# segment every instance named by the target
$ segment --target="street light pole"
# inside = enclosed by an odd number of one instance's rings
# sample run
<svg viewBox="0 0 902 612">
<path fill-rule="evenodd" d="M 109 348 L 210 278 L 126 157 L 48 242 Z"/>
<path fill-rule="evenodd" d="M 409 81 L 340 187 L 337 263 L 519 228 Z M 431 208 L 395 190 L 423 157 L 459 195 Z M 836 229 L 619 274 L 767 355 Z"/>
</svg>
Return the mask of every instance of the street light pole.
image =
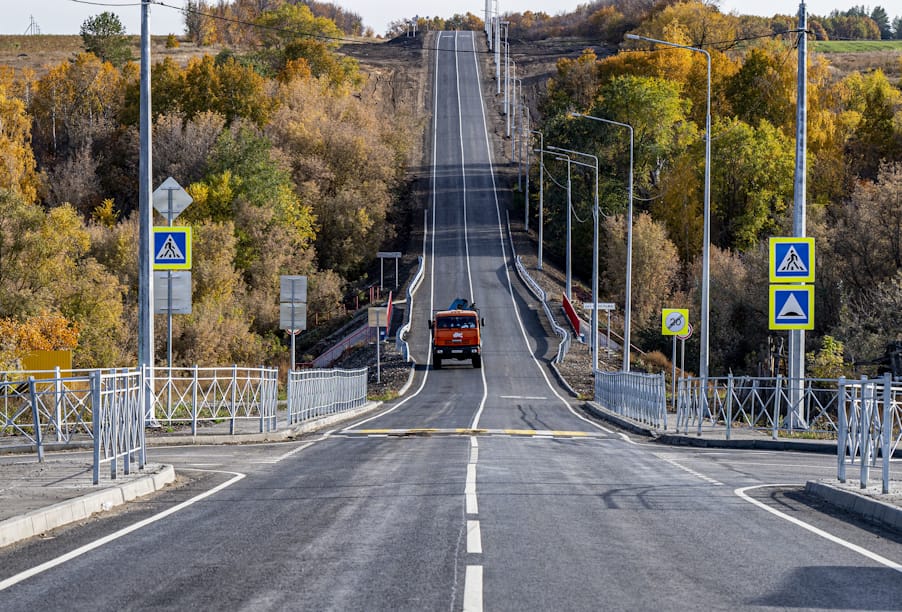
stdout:
<svg viewBox="0 0 902 612">
<path fill-rule="evenodd" d="M 522 111 L 523 103 L 522 98 L 522 79 L 514 77 L 515 113 L 514 119 L 515 125 L 515 136 L 517 144 L 516 151 L 516 155 L 518 171 L 518 190 L 522 189 L 522 151 L 523 121 Z"/>
<path fill-rule="evenodd" d="M 711 57 L 709 52 L 703 49 L 650 38 L 633 34 L 626 34 L 626 38 L 637 40 L 644 40 L 650 42 L 697 52 L 705 55 L 707 64 L 707 93 L 705 139 L 704 203 L 703 220 L 703 247 L 701 315 L 700 330 L 700 354 L 699 375 L 702 380 L 703 389 L 707 387 L 709 359 L 710 281 L 710 166 L 711 144 Z"/>
<path fill-rule="evenodd" d="M 542 132 L 534 129 L 532 133 L 538 134 L 540 138 L 540 147 L 539 151 L 540 161 L 539 190 L 538 230 L 537 267 L 538 271 L 543 269 L 543 229 L 544 221 L 543 216 L 544 212 L 543 209 L 544 161 L 544 137 Z"/>
<path fill-rule="evenodd" d="M 633 184 L 634 150 L 634 131 L 631 125 L 611 120 L 593 116 L 572 112 L 571 116 L 584 118 L 628 128 L 630 138 L 630 153 L 628 187 L 627 241 L 625 292 L 624 327 L 623 371 L 630 372 L 631 334 L 631 293 L 633 220 Z"/>
<path fill-rule="evenodd" d="M 590 339 L 592 344 L 593 364 L 593 374 L 598 368 L 598 347 L 597 336 L 598 322 L 597 318 L 598 290 L 599 222 L 599 204 L 598 195 L 599 167 L 598 158 L 594 155 L 573 150 L 565 149 L 559 147 L 549 146 L 548 149 L 557 152 L 561 151 L 594 159 L 594 167 L 587 164 L 579 164 L 595 169 L 595 182 L 593 215 L 592 284 L 592 300 L 593 304 L 591 316 L 591 330 Z M 568 168 L 568 186 L 569 184 L 569 166 Z"/>
</svg>

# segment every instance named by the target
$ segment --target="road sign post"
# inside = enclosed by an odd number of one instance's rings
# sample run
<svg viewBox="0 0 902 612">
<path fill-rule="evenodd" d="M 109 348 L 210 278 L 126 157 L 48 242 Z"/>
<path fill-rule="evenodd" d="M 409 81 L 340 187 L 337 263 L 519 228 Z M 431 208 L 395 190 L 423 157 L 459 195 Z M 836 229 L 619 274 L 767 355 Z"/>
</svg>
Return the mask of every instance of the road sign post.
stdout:
<svg viewBox="0 0 902 612">
<path fill-rule="evenodd" d="M 296 335 L 306 329 L 307 319 L 307 277 L 302 275 L 281 275 L 280 280 L 280 327 L 290 334 L 290 370 L 294 372 L 296 365 Z"/>
<path fill-rule="evenodd" d="M 388 307 L 370 307 L 368 310 L 368 326 L 376 328 L 377 367 L 377 383 L 381 383 L 381 353 L 380 328 L 383 321 L 387 321 Z"/>
<path fill-rule="evenodd" d="M 394 259 L 395 263 L 395 288 L 397 288 L 399 284 L 398 261 L 402 255 L 400 252 L 378 252 L 377 256 L 380 260 L 380 293 L 383 288 L 383 279 L 384 275 L 383 271 L 384 259 Z"/>
</svg>

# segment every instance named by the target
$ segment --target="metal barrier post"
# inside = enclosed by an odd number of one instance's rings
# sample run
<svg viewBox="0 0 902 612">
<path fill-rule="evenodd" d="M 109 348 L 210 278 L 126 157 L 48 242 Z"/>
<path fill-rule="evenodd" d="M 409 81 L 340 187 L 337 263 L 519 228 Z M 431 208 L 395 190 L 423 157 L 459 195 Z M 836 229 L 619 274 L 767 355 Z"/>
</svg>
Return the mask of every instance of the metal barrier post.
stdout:
<svg viewBox="0 0 902 612">
<path fill-rule="evenodd" d="M 55 366 L 54 371 L 55 375 L 54 386 L 54 398 L 56 421 L 56 434 L 57 442 L 61 442 L 63 440 L 62 431 L 62 423 L 63 417 L 61 405 L 62 397 L 62 391 L 61 370 L 59 366 Z"/>
<path fill-rule="evenodd" d="M 35 441 L 39 463 L 44 461 L 44 452 L 41 433 L 39 404 L 35 387 L 35 380 L 33 376 L 29 376 L 29 389 L 30 393 L 34 426 Z"/>
<path fill-rule="evenodd" d="M 890 459 L 893 417 L 892 394 L 891 388 L 892 382 L 892 377 L 890 373 L 884 374 L 884 387 L 883 400 L 884 404 L 882 428 L 882 434 L 883 442 L 881 451 L 882 453 L 882 494 L 889 494 L 890 474 Z"/>
<path fill-rule="evenodd" d="M 782 375 L 778 374 L 776 377 L 775 387 L 774 408 L 772 423 L 772 440 L 778 440 L 778 433 L 780 409 L 782 396 Z"/>
<path fill-rule="evenodd" d="M 734 385 L 733 375 L 731 371 L 728 375 L 727 386 L 726 426 L 726 439 L 731 440 L 732 419 L 733 421 L 732 412 Z"/>
<path fill-rule="evenodd" d="M 230 435 L 234 435 L 235 431 L 237 407 L 236 405 L 237 399 L 237 364 L 233 364 L 232 368 L 231 391 L 231 404 L 230 411 L 231 415 L 230 424 Z"/>
<path fill-rule="evenodd" d="M 846 483 L 846 467 L 845 456 L 847 451 L 848 437 L 848 422 L 846 408 L 845 377 L 841 377 L 838 382 L 837 401 L 838 423 L 837 452 L 837 479 L 842 483 Z"/>
<path fill-rule="evenodd" d="M 196 363 L 193 367 L 192 376 L 192 408 L 191 406 L 192 417 L 191 426 L 192 436 L 197 436 L 197 425 L 199 408 L 198 403 L 199 377 L 198 365 Z"/>
<path fill-rule="evenodd" d="M 871 438 L 873 387 L 872 383 L 866 382 L 862 382 L 862 425 L 860 428 L 861 442 L 860 446 L 861 452 L 860 488 L 864 489 L 867 487 L 869 476 L 869 466 L 871 458 Z"/>
</svg>

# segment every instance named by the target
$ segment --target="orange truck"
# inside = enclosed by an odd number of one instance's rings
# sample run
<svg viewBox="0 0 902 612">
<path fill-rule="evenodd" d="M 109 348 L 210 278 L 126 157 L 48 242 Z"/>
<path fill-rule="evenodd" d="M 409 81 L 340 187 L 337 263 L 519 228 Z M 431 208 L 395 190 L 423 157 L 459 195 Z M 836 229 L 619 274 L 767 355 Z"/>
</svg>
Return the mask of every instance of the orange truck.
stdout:
<svg viewBox="0 0 902 612">
<path fill-rule="evenodd" d="M 458 298 L 453 301 L 449 309 L 433 313 L 433 318 L 429 322 L 429 327 L 432 332 L 432 352 L 434 367 L 440 370 L 444 359 L 466 360 L 470 359 L 474 368 L 481 368 L 482 355 L 481 338 L 481 328 L 485 323 L 475 305 L 462 298 Z"/>
</svg>

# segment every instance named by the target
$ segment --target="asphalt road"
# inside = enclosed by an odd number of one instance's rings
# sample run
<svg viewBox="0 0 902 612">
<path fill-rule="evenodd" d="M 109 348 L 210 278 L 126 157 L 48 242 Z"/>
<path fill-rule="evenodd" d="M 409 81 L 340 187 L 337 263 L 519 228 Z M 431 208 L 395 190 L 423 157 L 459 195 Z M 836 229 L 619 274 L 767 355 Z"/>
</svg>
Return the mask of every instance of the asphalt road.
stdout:
<svg viewBox="0 0 902 612">
<path fill-rule="evenodd" d="M 0 550 L 0 578 L 12 582 L 0 595 L 3 609 L 391 610 L 902 609 L 902 538 L 821 506 L 802 492 L 805 480 L 830 476 L 833 458 L 789 453 L 708 451 L 643 444 L 583 417 L 550 378 L 547 367 L 532 356 L 544 353 L 544 337 L 527 295 L 513 278 L 505 250 L 471 32 L 436 35 L 434 98 L 435 192 L 425 248 L 428 274 L 414 299 L 413 350 L 420 364 L 429 364 L 427 316 L 460 296 L 474 299 L 486 321 L 483 369 L 449 361 L 441 371 L 421 368 L 409 395 L 364 420 L 301 441 L 270 445 L 153 449 L 153 461 L 174 464 L 184 480 L 175 488 L 102 519 L 59 530 L 53 536 Z"/>
</svg>

